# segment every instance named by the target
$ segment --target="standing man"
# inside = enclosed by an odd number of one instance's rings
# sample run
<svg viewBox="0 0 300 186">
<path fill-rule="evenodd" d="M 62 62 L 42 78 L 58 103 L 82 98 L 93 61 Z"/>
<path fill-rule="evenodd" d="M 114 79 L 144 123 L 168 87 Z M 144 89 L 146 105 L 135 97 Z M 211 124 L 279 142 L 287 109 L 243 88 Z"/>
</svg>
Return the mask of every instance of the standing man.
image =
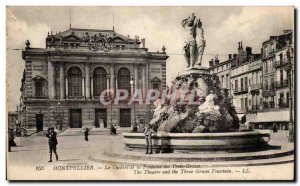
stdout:
<svg viewBox="0 0 300 186">
<path fill-rule="evenodd" d="M 52 151 L 53 151 L 56 157 L 56 161 L 58 161 L 58 156 L 56 151 L 56 147 L 58 143 L 57 138 L 57 134 L 54 130 L 54 127 L 50 127 L 50 129 L 48 129 L 47 137 L 49 138 L 49 146 L 50 160 L 47 162 L 52 162 Z"/>
<path fill-rule="evenodd" d="M 148 125 L 145 130 L 144 132 L 147 146 L 147 149 L 146 154 L 152 154 L 153 154 L 152 139 L 152 135 L 153 137 L 155 133 L 152 128 L 152 125 Z M 151 149 L 150 153 L 148 153 L 149 146 L 150 144 L 150 149 Z"/>
<path fill-rule="evenodd" d="M 84 133 L 85 137 L 85 141 L 88 141 L 88 137 L 90 133 L 89 131 L 91 130 L 86 127 Z"/>
</svg>

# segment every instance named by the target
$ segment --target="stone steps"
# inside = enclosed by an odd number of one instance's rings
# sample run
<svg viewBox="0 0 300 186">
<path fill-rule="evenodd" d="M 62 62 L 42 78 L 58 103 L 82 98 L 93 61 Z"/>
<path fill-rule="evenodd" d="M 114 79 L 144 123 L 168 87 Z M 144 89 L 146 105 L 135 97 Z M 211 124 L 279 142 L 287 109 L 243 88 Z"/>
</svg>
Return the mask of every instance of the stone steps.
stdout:
<svg viewBox="0 0 300 186">
<path fill-rule="evenodd" d="M 104 152 L 103 155 L 109 157 L 124 159 L 145 160 L 150 161 L 173 162 L 184 162 L 188 161 L 193 162 L 206 162 L 237 161 L 241 161 L 254 160 L 265 159 L 278 158 L 293 155 L 295 150 L 291 149 L 287 150 L 282 150 L 284 151 L 276 150 L 264 151 L 260 152 L 238 153 L 231 153 L 225 152 L 217 154 L 212 152 L 212 153 L 207 152 L 205 153 L 190 154 L 182 153 L 174 154 L 166 153 L 162 154 L 144 155 L 145 150 L 142 152 L 126 152 L 122 153 Z"/>
<path fill-rule="evenodd" d="M 91 156 L 88 158 L 90 161 L 104 164 L 119 165 L 131 165 L 152 166 L 157 166 L 166 165 L 173 166 L 174 164 L 179 165 L 189 165 L 198 166 L 198 168 L 213 167 L 237 167 L 254 166 L 271 165 L 280 164 L 293 163 L 294 161 L 294 155 L 288 155 L 288 156 L 266 159 L 249 160 L 245 161 L 204 161 L 196 162 L 192 161 L 176 162 L 162 162 L 158 160 L 156 161 L 143 160 L 131 159 L 125 159 L 107 156 L 103 154 L 102 155 L 95 157 Z M 150 158 L 153 155 L 148 155 L 146 156 Z"/>
<path fill-rule="evenodd" d="M 83 129 L 67 129 L 58 134 L 58 136 L 77 136 L 84 135 L 83 133 Z M 94 129 L 90 130 L 90 135 L 108 135 L 110 134 L 110 130 L 109 128 L 106 128 L 102 129 Z M 131 132 L 132 129 L 130 128 L 118 128 L 117 130 L 117 134 L 119 135 L 123 133 L 124 132 Z"/>
</svg>

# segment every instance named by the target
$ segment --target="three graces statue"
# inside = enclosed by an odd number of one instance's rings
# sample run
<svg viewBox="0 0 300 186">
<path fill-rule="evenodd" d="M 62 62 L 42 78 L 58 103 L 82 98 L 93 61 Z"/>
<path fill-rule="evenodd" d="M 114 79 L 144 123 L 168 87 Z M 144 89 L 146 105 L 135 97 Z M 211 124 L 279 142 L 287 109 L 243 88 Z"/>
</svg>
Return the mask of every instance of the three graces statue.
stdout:
<svg viewBox="0 0 300 186">
<path fill-rule="evenodd" d="M 183 20 L 182 23 L 183 28 L 187 31 L 187 39 L 186 43 L 184 47 L 184 55 L 189 68 L 193 68 L 196 64 L 199 68 L 201 66 L 202 58 L 206 44 L 206 42 L 204 38 L 204 31 L 202 27 L 202 23 L 200 19 L 196 17 L 193 12 L 192 16 L 188 17 L 188 18 Z"/>
</svg>

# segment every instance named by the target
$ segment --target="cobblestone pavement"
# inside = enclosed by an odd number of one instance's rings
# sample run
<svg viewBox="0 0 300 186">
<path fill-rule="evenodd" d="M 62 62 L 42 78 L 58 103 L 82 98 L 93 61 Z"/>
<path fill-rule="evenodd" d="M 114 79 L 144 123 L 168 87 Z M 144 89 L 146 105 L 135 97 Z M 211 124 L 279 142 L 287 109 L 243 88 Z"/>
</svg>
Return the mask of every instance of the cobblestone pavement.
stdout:
<svg viewBox="0 0 300 186">
<path fill-rule="evenodd" d="M 33 171 L 37 166 L 42 166 L 69 165 L 83 164 L 92 165 L 96 164 L 99 167 L 99 163 L 91 161 L 91 157 L 99 157 L 103 152 L 124 153 L 126 152 L 125 147 L 123 143 L 122 135 L 113 136 L 107 135 L 89 135 L 89 141 L 85 141 L 83 135 L 80 136 L 58 136 L 58 142 L 57 151 L 59 156 L 59 160 L 57 163 L 55 160 L 51 163 L 48 163 L 49 157 L 48 143 L 48 139 L 44 136 L 33 136 L 29 137 L 17 138 L 15 140 L 17 147 L 12 147 L 12 152 L 7 153 L 10 155 L 7 158 L 8 163 L 8 167 L 12 170 L 17 170 L 21 171 L 20 174 L 25 174 L 20 170 L 25 167 L 30 167 Z M 280 131 L 277 133 L 272 133 L 271 138 L 270 144 L 275 145 L 280 145 L 285 146 L 287 143 L 288 131 Z M 278 170 L 287 166 L 291 166 L 294 164 L 290 163 L 289 164 L 279 165 L 270 165 Z M 136 153 L 144 156 L 144 151 L 138 151 L 129 153 Z M 160 154 L 157 156 L 170 156 L 170 154 Z M 180 154 L 172 154 L 175 156 L 180 156 Z M 259 169 L 262 170 L 262 166 L 259 167 Z M 256 169 L 253 166 L 252 169 Z"/>
<path fill-rule="evenodd" d="M 95 156 L 100 154 L 104 152 L 121 152 L 126 150 L 123 143 L 122 135 L 113 136 L 107 135 L 89 135 L 89 141 L 85 141 L 83 135 L 81 136 L 58 136 L 58 142 L 57 151 L 59 155 L 59 162 L 83 162 L 88 161 L 88 156 Z M 30 137 L 16 138 L 15 141 L 18 147 L 12 147 L 12 152 L 9 153 L 8 161 L 11 166 L 15 164 L 20 165 L 45 164 L 49 160 L 48 143 L 48 138 L 41 136 L 32 136 Z M 268 144 L 286 146 L 288 138 L 288 131 L 280 131 L 277 133 L 271 133 L 271 140 Z M 135 152 L 138 154 L 142 154 L 144 152 Z M 165 156 L 169 156 L 166 153 Z"/>
</svg>

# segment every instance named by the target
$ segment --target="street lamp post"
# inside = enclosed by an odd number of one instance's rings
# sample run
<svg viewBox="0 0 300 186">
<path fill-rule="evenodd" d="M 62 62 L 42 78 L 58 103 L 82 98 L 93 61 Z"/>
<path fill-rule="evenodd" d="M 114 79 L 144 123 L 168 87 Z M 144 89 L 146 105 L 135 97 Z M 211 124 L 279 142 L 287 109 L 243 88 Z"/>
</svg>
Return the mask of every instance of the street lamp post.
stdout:
<svg viewBox="0 0 300 186">
<path fill-rule="evenodd" d="M 50 99 L 49 97 L 47 101 L 48 105 L 48 130 L 50 127 L 50 108 L 51 102 L 50 104 Z"/>
<path fill-rule="evenodd" d="M 53 111 L 54 118 L 56 122 L 57 126 L 56 126 L 58 130 L 62 130 L 64 115 L 64 111 L 60 108 L 56 109 L 58 110 Z M 58 101 L 58 106 L 60 106 L 60 97 Z"/>
<path fill-rule="evenodd" d="M 133 118 L 132 122 L 132 126 L 135 127 L 135 101 L 133 101 L 133 106 L 132 104 L 133 111 L 133 115 L 132 113 Z M 131 96 L 134 96 L 134 82 L 132 76 L 131 77 L 130 83 L 131 87 Z"/>
<path fill-rule="evenodd" d="M 285 69 L 287 73 L 288 82 L 289 92 L 289 139 L 288 137 L 289 142 L 293 143 L 294 141 L 294 132 L 293 115 L 293 105 L 292 98 L 293 100 L 292 85 L 292 77 L 291 79 L 292 73 L 291 73 L 293 66 L 291 61 L 293 57 L 291 54 L 289 44 L 287 41 L 287 55 L 288 63 Z"/>
</svg>

